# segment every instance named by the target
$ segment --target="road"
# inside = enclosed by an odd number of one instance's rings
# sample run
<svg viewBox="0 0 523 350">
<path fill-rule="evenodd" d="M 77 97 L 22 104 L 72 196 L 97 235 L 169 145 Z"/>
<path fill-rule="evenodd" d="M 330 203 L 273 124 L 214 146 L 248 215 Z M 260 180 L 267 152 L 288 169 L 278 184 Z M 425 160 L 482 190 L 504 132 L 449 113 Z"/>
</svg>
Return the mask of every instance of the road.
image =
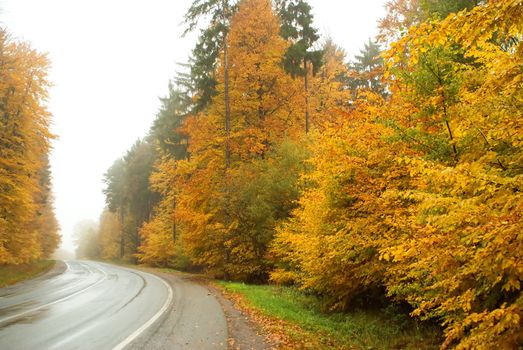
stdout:
<svg viewBox="0 0 523 350">
<path fill-rule="evenodd" d="M 175 278 L 168 281 L 149 273 L 103 263 L 83 261 L 67 261 L 63 272 L 57 272 L 0 290 L 0 350 L 79 349 L 113 350 L 128 349 L 198 349 L 221 350 L 227 348 L 227 323 L 219 304 L 206 288 L 190 281 Z"/>
</svg>

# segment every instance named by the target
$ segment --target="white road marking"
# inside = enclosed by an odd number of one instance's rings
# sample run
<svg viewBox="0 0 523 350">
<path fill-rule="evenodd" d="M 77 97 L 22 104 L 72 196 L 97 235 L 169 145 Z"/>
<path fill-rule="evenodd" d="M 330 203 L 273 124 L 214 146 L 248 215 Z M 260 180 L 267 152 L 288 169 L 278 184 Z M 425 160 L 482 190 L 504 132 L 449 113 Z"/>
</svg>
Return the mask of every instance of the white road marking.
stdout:
<svg viewBox="0 0 523 350">
<path fill-rule="evenodd" d="M 47 295 L 52 295 L 62 293 L 71 289 L 73 289 L 80 285 L 81 285 L 85 282 L 84 281 L 80 279 L 77 283 L 69 284 L 67 287 L 53 291 Z M 73 271 L 67 261 L 64 261 L 65 265 L 66 265 L 66 269 L 62 275 L 63 277 L 68 270 L 72 270 Z M 82 262 L 77 261 L 77 264 L 82 266 L 85 268 L 85 264 L 81 263 Z M 87 268 L 85 269 L 87 270 L 89 269 Z"/>
<path fill-rule="evenodd" d="M 65 297 L 61 298 L 49 303 L 41 305 L 36 307 L 14 315 L 6 317 L 7 318 L 0 319 L 0 324 L 20 317 L 31 313 L 37 311 L 41 309 L 58 303 L 69 299 L 92 288 L 107 279 L 108 276 L 104 270 L 94 267 L 99 270 L 103 273 L 104 277 L 95 283 L 90 285 L 87 287 Z"/>
<path fill-rule="evenodd" d="M 146 273 L 146 274 L 151 276 L 159 280 L 167 287 L 168 291 L 168 296 L 166 301 L 160 310 L 145 323 L 139 328 L 120 343 L 111 350 L 122 350 L 139 336 L 147 329 L 157 320 L 163 315 L 170 305 L 173 299 L 173 291 L 170 285 L 168 284 L 162 279 L 152 274 Z"/>
</svg>

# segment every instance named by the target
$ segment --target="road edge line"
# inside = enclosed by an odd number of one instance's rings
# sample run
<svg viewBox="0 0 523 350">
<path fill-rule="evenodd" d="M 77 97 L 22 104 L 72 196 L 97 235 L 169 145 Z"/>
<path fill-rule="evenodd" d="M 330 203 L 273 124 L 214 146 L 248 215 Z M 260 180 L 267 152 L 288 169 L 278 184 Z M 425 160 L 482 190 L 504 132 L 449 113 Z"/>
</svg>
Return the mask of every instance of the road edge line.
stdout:
<svg viewBox="0 0 523 350">
<path fill-rule="evenodd" d="M 141 327 L 136 330 L 121 342 L 111 349 L 113 350 L 122 350 L 131 343 L 160 318 L 167 310 L 171 304 L 173 299 L 173 295 L 174 293 L 170 285 L 163 279 L 159 277 L 149 273 L 141 271 L 141 272 L 151 276 L 159 280 L 167 287 L 168 291 L 168 297 L 162 308 L 145 323 Z"/>
</svg>

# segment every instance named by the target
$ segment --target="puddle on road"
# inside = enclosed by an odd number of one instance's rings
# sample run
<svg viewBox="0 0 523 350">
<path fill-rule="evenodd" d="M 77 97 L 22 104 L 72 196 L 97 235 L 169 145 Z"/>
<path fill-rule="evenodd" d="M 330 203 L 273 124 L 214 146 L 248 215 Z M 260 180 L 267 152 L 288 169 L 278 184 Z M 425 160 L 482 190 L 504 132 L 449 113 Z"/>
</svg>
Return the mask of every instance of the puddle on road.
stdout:
<svg viewBox="0 0 523 350">
<path fill-rule="evenodd" d="M 23 311 L 23 309 L 25 309 L 29 307 L 34 306 L 38 304 L 36 301 L 27 301 L 25 302 L 19 303 L 11 306 L 3 307 L 0 304 L 0 319 L 11 316 L 10 315 L 10 314 L 14 314 L 19 311 Z"/>
<path fill-rule="evenodd" d="M 4 323 L 0 323 L 0 331 L 12 326 L 17 325 L 27 325 L 32 324 L 40 320 L 45 318 L 49 313 L 49 308 L 42 308 L 33 312 L 29 314 L 18 317 L 12 320 L 8 321 Z"/>
</svg>

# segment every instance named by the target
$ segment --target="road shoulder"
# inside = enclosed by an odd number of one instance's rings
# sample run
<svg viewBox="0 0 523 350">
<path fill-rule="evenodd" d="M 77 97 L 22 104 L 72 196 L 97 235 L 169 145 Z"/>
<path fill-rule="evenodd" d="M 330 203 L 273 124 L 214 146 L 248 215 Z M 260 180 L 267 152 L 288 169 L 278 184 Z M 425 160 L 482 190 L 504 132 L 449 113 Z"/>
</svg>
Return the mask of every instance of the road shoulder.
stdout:
<svg viewBox="0 0 523 350">
<path fill-rule="evenodd" d="M 228 341 L 230 350 L 242 349 L 257 350 L 273 349 L 274 347 L 269 343 L 260 326 L 247 314 L 244 311 L 237 307 L 237 304 L 226 295 L 221 288 L 217 287 L 212 284 L 208 284 L 209 291 L 214 295 L 221 305 L 226 316 L 229 330 L 229 336 Z"/>
<path fill-rule="evenodd" d="M 174 271 L 175 270 L 158 269 L 138 266 L 138 269 L 151 273 L 163 278 L 172 284 L 181 281 L 188 283 L 196 284 L 206 289 L 210 297 L 214 297 L 220 305 L 227 321 L 227 350 L 266 350 L 275 348 L 267 341 L 267 337 L 263 334 L 262 329 L 251 317 L 239 308 L 234 301 L 227 296 L 220 287 L 213 284 L 212 281 L 200 275 L 196 275 Z"/>
</svg>

